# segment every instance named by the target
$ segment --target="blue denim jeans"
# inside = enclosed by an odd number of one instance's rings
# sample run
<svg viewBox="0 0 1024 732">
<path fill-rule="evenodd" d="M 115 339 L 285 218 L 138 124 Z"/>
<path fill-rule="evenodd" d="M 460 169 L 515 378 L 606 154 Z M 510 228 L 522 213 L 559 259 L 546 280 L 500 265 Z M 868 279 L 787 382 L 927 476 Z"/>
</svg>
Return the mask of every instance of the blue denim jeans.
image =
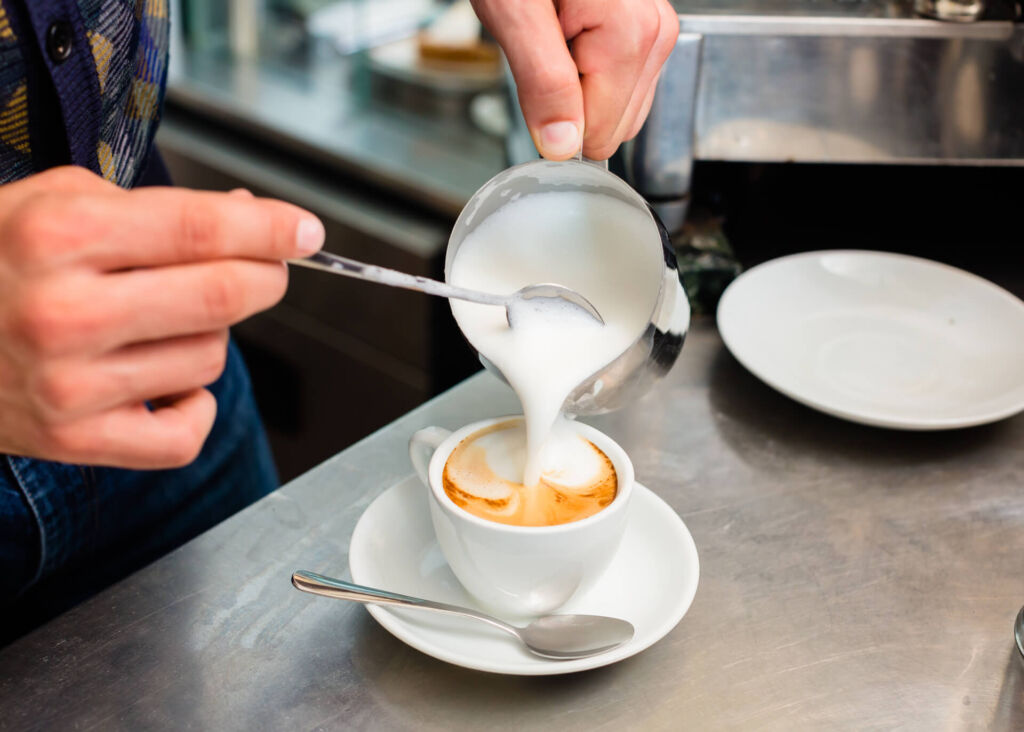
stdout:
<svg viewBox="0 0 1024 732">
<path fill-rule="evenodd" d="M 60 612 L 193 537 L 278 487 L 276 472 L 252 394 L 249 378 L 240 355 L 232 342 L 225 372 L 211 388 L 219 407 L 213 430 L 197 461 L 182 469 L 146 472 L 63 464 L 0 454 L 0 618 L 0 642 Z"/>
</svg>

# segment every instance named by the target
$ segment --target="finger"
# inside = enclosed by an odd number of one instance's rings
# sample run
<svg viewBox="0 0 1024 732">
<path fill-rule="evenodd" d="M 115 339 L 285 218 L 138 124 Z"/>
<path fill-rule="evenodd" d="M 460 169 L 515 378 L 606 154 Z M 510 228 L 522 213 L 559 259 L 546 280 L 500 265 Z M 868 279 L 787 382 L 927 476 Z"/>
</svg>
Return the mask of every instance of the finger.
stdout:
<svg viewBox="0 0 1024 732">
<path fill-rule="evenodd" d="M 636 90 L 630 101 L 616 134 L 622 140 L 632 139 L 639 131 L 647 117 L 651 107 L 659 78 L 664 64 L 674 49 L 679 33 L 679 20 L 676 11 L 665 0 L 657 0 L 656 6 L 659 12 L 659 25 L 656 40 L 636 86 Z"/>
<path fill-rule="evenodd" d="M 581 81 L 584 97 L 584 112 L 586 120 L 586 127 L 583 144 L 583 154 L 593 159 L 600 160 L 609 158 L 616 150 L 620 141 L 616 135 L 632 95 L 636 69 L 625 62 L 611 69 L 586 73 L 582 76 Z M 586 54 L 597 52 L 597 44 L 580 43 L 577 61 L 585 65 Z M 591 36 L 583 40 L 595 38 Z"/>
<path fill-rule="evenodd" d="M 235 260 L 147 269 L 107 276 L 111 297 L 104 314 L 111 325 L 99 340 L 104 346 L 104 350 L 123 345 L 207 332 L 228 327 L 277 304 L 287 291 L 288 270 L 277 263 Z M 140 303 L 144 309 L 139 316 Z"/>
<path fill-rule="evenodd" d="M 31 350 L 56 358 L 73 355 L 97 356 L 125 345 L 209 332 L 223 329 L 277 303 L 286 292 L 288 276 L 286 268 L 277 263 L 242 260 L 224 260 L 216 262 L 142 269 L 96 277 L 90 276 L 54 278 L 38 285 L 20 299 L 16 329 Z"/>
<path fill-rule="evenodd" d="M 39 407 L 54 421 L 71 421 L 119 407 L 153 400 L 168 394 L 186 393 L 213 383 L 222 374 L 226 360 L 228 333 L 227 329 L 151 343 L 136 344 L 82 363 L 78 358 L 55 363 L 36 373 L 29 387 Z"/>
<path fill-rule="evenodd" d="M 58 454 L 58 459 L 79 464 L 103 465 L 133 469 L 162 469 L 180 467 L 191 463 L 198 456 L 215 420 L 217 407 L 215 397 L 205 389 L 196 390 L 165 400 L 159 408 L 150 410 L 141 404 L 114 410 L 69 424 L 51 428 L 48 438 Z"/>
<path fill-rule="evenodd" d="M 573 40 L 573 57 L 581 75 L 586 123 L 583 150 L 588 157 L 604 159 L 613 154 L 620 141 L 620 127 L 658 36 L 660 16 L 656 7 L 646 3 L 633 3 L 632 12 L 616 15 L 614 22 L 604 17 L 601 24 L 586 30 Z"/>
<path fill-rule="evenodd" d="M 83 167 L 71 165 L 65 165 L 46 170 L 10 184 L 4 191 L 24 190 L 38 192 L 81 193 L 125 193 L 125 191 L 113 183 Z"/>
<path fill-rule="evenodd" d="M 584 105 L 578 70 L 569 52 L 552 0 L 524 0 L 516 3 L 499 2 L 493 3 L 475 2 L 474 6 L 483 21 L 504 49 L 517 85 L 519 102 L 530 133 L 539 152 L 546 158 L 560 160 L 570 158 L 580 150 L 584 125 Z"/>
<path fill-rule="evenodd" d="M 82 265 L 103 271 L 207 261 L 226 258 L 281 260 L 308 255 L 322 247 L 325 236 L 324 227 L 315 216 L 286 202 L 236 195 L 161 188 L 144 188 L 123 195 L 77 196 L 62 202 L 59 210 L 38 211 L 37 215 L 44 217 L 51 244 L 46 256 L 50 267 Z"/>
<path fill-rule="evenodd" d="M 126 195 L 124 191 L 108 181 L 84 168 L 75 166 L 62 166 L 39 173 L 3 186 L 3 195 L 0 199 L 0 219 L 6 220 L 10 215 L 19 211 L 27 202 L 40 196 L 56 195 L 67 196 L 74 194 L 115 194 Z"/>
<path fill-rule="evenodd" d="M 654 100 L 657 84 L 657 77 L 653 85 L 649 88 L 640 110 L 633 121 L 632 126 L 623 137 L 623 141 L 627 140 L 631 140 L 637 136 L 648 116 Z"/>
</svg>

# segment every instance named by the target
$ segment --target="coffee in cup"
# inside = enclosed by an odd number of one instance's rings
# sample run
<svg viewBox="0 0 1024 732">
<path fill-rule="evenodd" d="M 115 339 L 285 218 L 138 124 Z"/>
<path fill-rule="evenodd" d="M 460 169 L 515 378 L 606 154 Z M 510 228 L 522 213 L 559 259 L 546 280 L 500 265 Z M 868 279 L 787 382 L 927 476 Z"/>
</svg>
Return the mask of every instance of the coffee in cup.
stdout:
<svg viewBox="0 0 1024 732">
<path fill-rule="evenodd" d="M 467 481 L 474 486 L 476 503 L 484 504 L 501 496 L 522 485 L 522 456 L 514 460 L 514 450 L 525 450 L 525 426 L 522 417 L 505 417 L 474 423 L 453 433 L 435 426 L 418 431 L 410 441 L 410 457 L 417 473 L 428 489 L 431 518 L 441 551 L 456 577 L 481 604 L 494 613 L 512 618 L 549 613 L 594 584 L 608 566 L 625 530 L 633 483 L 633 466 L 622 448 L 607 436 L 587 425 L 574 421 L 561 423 L 551 450 L 546 450 L 542 461 L 550 483 L 593 489 L 581 491 L 604 496 L 589 503 L 593 513 L 560 523 L 521 525 L 483 517 L 458 504 L 445 487 L 444 473 L 457 474 L 455 484 L 467 488 Z M 562 460 L 566 450 L 554 448 L 570 438 L 576 440 L 580 464 Z M 483 480 L 469 469 L 479 465 L 478 449 L 486 454 Z M 601 456 L 612 466 L 610 472 L 601 467 Z M 452 462 L 452 454 L 464 446 L 461 457 Z M 482 486 L 490 486 L 492 493 L 484 497 Z"/>
<path fill-rule="evenodd" d="M 523 485 L 523 469 L 527 448 L 526 434 L 521 420 L 508 420 L 494 424 L 463 439 L 448 456 L 442 475 L 443 489 L 453 503 L 470 513 L 484 519 L 517 526 L 552 526 L 580 520 L 596 514 L 612 502 L 617 494 L 617 475 L 611 459 L 592 442 L 577 433 L 566 430 L 547 445 L 545 467 L 538 482 L 533 485 Z"/>
</svg>

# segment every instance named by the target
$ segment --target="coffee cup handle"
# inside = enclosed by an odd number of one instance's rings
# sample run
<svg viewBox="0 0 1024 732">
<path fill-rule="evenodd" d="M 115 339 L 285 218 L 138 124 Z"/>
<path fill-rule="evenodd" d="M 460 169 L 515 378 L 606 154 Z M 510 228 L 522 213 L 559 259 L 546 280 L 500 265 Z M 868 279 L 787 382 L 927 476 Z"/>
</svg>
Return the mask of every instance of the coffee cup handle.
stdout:
<svg viewBox="0 0 1024 732">
<path fill-rule="evenodd" d="M 429 487 L 429 464 L 432 456 L 437 449 L 452 433 L 451 431 L 440 427 L 432 426 L 417 431 L 411 438 L 409 444 L 409 456 L 415 471 L 425 486 Z"/>
</svg>

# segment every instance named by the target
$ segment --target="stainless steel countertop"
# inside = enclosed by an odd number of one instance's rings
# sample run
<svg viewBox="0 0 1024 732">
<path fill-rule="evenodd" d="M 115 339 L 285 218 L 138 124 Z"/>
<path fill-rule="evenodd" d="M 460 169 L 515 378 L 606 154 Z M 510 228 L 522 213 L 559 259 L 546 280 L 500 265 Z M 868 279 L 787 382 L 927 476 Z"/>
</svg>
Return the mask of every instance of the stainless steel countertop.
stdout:
<svg viewBox="0 0 1024 732">
<path fill-rule="evenodd" d="M 451 427 L 516 408 L 511 392 L 488 376 L 478 375 L 363 441 L 163 559 L 0 652 L 1 729 L 479 729 L 977 729 L 1024 729 L 1024 669 L 1012 641 L 1012 623 L 1024 597 L 1024 416 L 986 427 L 942 433 L 901 433 L 852 425 L 801 407 L 763 385 L 730 358 L 710 321 L 697 321 L 678 365 L 661 387 L 626 412 L 593 420 L 631 452 L 639 479 L 666 499 L 687 522 L 701 554 L 701 582 L 692 610 L 665 639 L 637 657 L 603 669 L 564 677 L 520 678 L 483 674 L 448 665 L 411 650 L 379 627 L 362 607 L 302 595 L 291 588 L 288 575 L 297 567 L 343 575 L 349 538 L 358 516 L 379 492 L 410 473 L 404 446 L 412 431 L 431 423 Z"/>
</svg>

